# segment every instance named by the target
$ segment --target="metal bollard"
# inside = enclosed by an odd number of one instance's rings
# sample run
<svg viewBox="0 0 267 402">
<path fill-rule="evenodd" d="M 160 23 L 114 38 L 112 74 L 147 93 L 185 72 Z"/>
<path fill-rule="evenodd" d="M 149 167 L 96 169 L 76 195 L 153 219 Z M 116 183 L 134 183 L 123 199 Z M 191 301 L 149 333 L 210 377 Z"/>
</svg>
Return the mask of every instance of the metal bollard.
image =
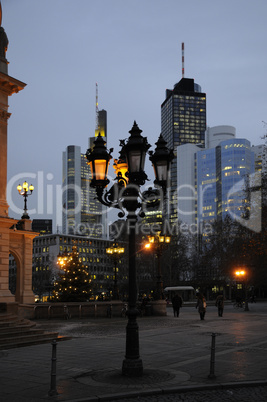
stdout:
<svg viewBox="0 0 267 402">
<path fill-rule="evenodd" d="M 58 394 L 56 387 L 56 350 L 57 344 L 56 340 L 53 340 L 51 344 L 52 344 L 52 350 L 51 369 L 51 383 L 50 387 L 49 396 L 53 396 Z"/>
<path fill-rule="evenodd" d="M 215 371 L 215 345 L 216 333 L 212 333 L 211 351 L 210 368 L 210 373 L 208 377 L 209 378 L 213 379 L 216 378 L 214 371 Z"/>
</svg>

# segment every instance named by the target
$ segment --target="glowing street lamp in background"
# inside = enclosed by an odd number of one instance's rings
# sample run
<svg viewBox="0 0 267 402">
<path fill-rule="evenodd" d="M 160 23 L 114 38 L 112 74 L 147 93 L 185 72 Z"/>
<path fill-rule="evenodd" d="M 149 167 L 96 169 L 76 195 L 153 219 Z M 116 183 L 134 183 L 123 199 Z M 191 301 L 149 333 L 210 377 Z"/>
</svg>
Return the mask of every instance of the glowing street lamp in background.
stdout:
<svg viewBox="0 0 267 402">
<path fill-rule="evenodd" d="M 117 268 L 118 270 L 117 264 L 119 260 L 119 256 L 123 254 L 124 252 L 124 248 L 119 246 L 118 243 L 113 243 L 113 245 L 112 246 L 107 248 L 106 251 L 107 254 L 113 259 L 114 265 L 114 282 L 113 299 L 115 300 L 119 300 L 119 292 L 117 282 Z"/>
<path fill-rule="evenodd" d="M 243 283 L 245 287 L 245 311 L 249 311 L 248 302 L 247 285 L 247 273 L 244 269 L 240 269 L 236 271 L 235 272 L 236 279 L 238 279 L 243 282 Z"/>
<path fill-rule="evenodd" d="M 20 183 L 17 187 L 17 189 L 20 195 L 24 197 L 24 212 L 21 218 L 22 219 L 30 219 L 30 218 L 27 211 L 27 197 L 33 193 L 34 187 L 31 183 L 30 187 L 29 184 L 25 181 L 21 187 Z"/>
<path fill-rule="evenodd" d="M 243 270 L 238 270 L 240 271 L 236 271 L 235 274 L 237 277 L 242 277 L 243 278 L 246 274 L 247 273 Z"/>
<path fill-rule="evenodd" d="M 60 269 L 63 269 L 65 267 L 69 257 L 69 254 L 66 252 L 65 252 L 62 254 L 60 253 L 57 258 L 57 263 L 60 267 Z"/>
<path fill-rule="evenodd" d="M 166 247 L 171 241 L 171 237 L 168 235 L 163 234 L 160 232 L 156 233 L 158 234 L 148 236 L 149 242 L 145 247 L 149 249 L 151 245 L 157 257 L 158 264 L 157 275 L 156 298 L 160 300 L 164 299 L 163 298 L 163 284 L 162 280 L 161 263 L 161 258 L 163 251 Z"/>
</svg>

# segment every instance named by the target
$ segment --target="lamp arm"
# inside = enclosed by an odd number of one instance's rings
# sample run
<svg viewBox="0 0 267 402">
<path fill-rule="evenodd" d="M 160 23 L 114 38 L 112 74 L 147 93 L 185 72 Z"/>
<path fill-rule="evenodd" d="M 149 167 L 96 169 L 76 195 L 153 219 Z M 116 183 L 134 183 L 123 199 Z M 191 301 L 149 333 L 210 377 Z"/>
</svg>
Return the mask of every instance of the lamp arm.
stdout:
<svg viewBox="0 0 267 402">
<path fill-rule="evenodd" d="M 101 204 L 106 206 L 109 207 L 116 208 L 120 210 L 120 217 L 123 217 L 125 214 L 122 208 L 122 204 L 119 199 L 115 198 L 116 190 L 113 185 L 109 190 L 106 190 L 102 187 L 97 187 L 96 190 L 97 199 Z"/>
<path fill-rule="evenodd" d="M 120 171 L 119 173 L 118 171 L 118 173 L 115 179 L 113 180 L 117 181 L 119 187 L 121 188 L 126 186 L 128 182 L 127 181 L 123 176 Z"/>
</svg>

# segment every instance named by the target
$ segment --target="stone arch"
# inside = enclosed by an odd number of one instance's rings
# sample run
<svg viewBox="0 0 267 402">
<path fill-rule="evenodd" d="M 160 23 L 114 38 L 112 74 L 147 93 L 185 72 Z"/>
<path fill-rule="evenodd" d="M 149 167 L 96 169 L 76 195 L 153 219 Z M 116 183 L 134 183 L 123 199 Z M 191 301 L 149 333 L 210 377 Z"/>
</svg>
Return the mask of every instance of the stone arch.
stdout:
<svg viewBox="0 0 267 402">
<path fill-rule="evenodd" d="M 17 265 L 17 271 L 16 288 L 15 301 L 21 304 L 24 303 L 34 303 L 34 295 L 32 289 L 32 253 L 33 239 L 38 234 L 31 231 L 25 230 L 10 230 L 9 250 L 15 258 Z"/>
<path fill-rule="evenodd" d="M 39 234 L 28 229 L 26 223 L 19 231 L 16 226 L 17 221 L 9 218 L 2 218 L 0 215 L 0 303 L 12 303 L 16 302 L 22 304 L 34 303 L 34 295 L 32 289 L 32 256 L 33 238 Z M 15 296 L 9 291 L 9 254 L 13 254 L 17 264 L 16 293 Z M 29 227 L 31 226 L 31 221 L 26 220 Z"/>
<path fill-rule="evenodd" d="M 21 276 L 20 274 L 22 265 L 22 257 L 20 252 L 16 249 L 14 249 L 11 245 L 9 248 L 9 252 L 14 258 L 16 265 L 16 287 L 15 298 L 15 302 L 19 302 L 20 297 L 17 291 L 20 287 L 19 285 L 19 281 Z"/>
</svg>

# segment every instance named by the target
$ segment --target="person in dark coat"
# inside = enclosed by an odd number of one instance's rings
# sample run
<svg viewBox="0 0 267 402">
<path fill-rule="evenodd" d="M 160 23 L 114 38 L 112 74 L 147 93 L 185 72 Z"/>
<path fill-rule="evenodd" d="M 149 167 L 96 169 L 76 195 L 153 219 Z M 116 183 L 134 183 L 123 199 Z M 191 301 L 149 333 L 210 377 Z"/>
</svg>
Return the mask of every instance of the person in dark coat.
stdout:
<svg viewBox="0 0 267 402">
<path fill-rule="evenodd" d="M 176 294 L 172 299 L 172 303 L 173 309 L 174 317 L 179 317 L 180 308 L 182 307 L 182 299 L 180 295 Z"/>
<path fill-rule="evenodd" d="M 206 305 L 207 307 L 205 296 L 200 293 L 198 293 L 197 297 L 197 301 L 196 308 L 198 308 L 198 310 L 200 317 L 201 320 L 204 320 L 205 315 L 206 311 Z"/>
<path fill-rule="evenodd" d="M 224 297 L 222 293 L 219 293 L 219 294 L 216 299 L 215 305 L 218 309 L 218 316 L 221 317 L 223 316 L 224 304 Z"/>
</svg>

